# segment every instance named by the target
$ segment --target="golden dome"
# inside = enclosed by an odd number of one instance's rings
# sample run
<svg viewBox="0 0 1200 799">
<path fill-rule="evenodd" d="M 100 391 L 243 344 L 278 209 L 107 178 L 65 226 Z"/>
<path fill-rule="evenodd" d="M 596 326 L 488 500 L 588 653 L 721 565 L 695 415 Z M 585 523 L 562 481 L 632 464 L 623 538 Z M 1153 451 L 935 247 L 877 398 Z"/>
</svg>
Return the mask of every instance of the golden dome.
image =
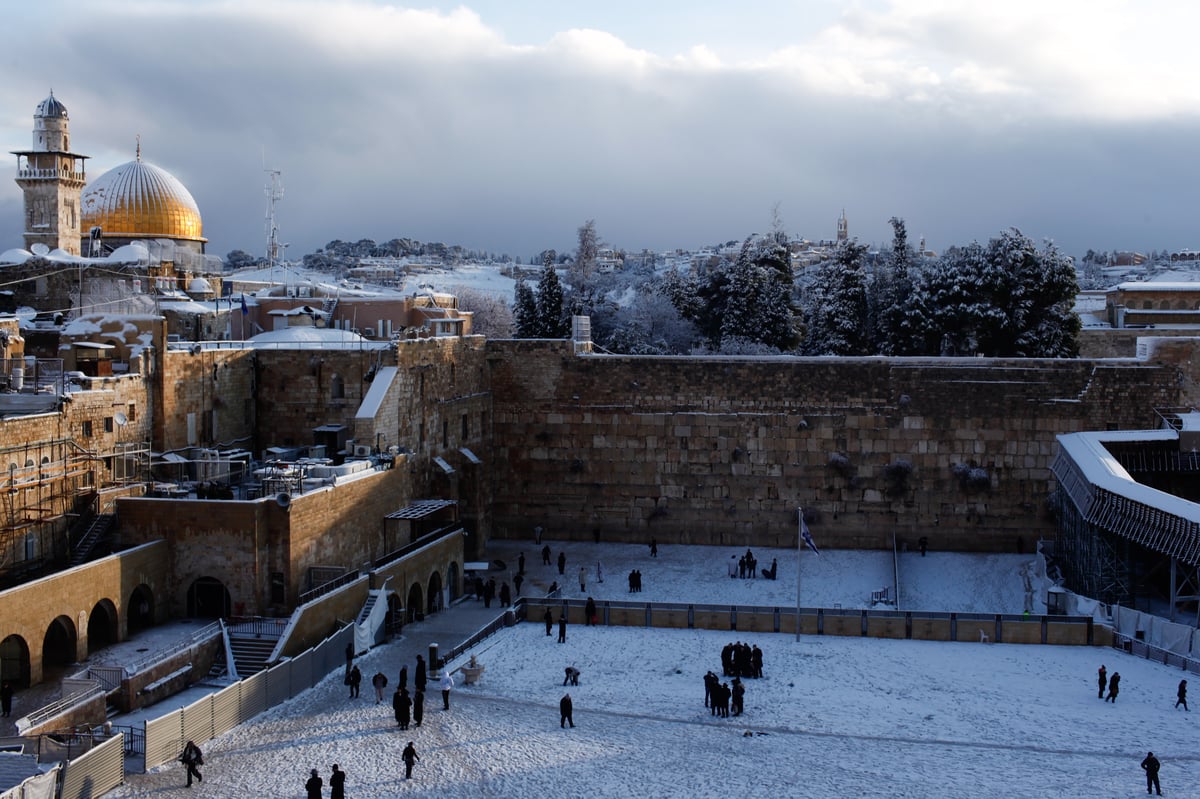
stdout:
<svg viewBox="0 0 1200 799">
<path fill-rule="evenodd" d="M 137 159 L 110 170 L 87 185 L 81 199 L 82 231 L 85 236 L 91 228 L 100 225 L 104 239 L 163 238 L 204 242 L 201 217 L 194 199 L 181 182 L 165 170 Z"/>
</svg>

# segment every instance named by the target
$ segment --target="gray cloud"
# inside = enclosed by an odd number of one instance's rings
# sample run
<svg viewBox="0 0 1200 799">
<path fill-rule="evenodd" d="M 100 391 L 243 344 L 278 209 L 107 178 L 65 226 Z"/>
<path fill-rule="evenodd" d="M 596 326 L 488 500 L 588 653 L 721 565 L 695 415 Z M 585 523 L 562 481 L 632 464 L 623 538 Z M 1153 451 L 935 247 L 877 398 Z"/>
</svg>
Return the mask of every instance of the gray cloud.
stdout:
<svg viewBox="0 0 1200 799">
<path fill-rule="evenodd" d="M 828 238 L 843 207 L 861 241 L 887 241 L 887 217 L 900 215 L 935 248 L 988 237 L 1013 224 L 1031 236 L 1055 238 L 1064 249 L 1198 247 L 1184 192 L 1195 180 L 1192 152 L 1199 126 L 1195 117 L 1123 121 L 1096 116 L 1031 114 L 1029 94 L 973 93 L 962 85 L 906 77 L 886 92 L 834 92 L 806 66 L 708 65 L 634 51 L 601 34 L 569 34 L 538 47 L 507 44 L 469 15 L 441 16 L 347 4 L 267 5 L 265 11 L 238 15 L 227 5 L 187 14 L 182 6 L 147 6 L 139 14 L 89 14 L 80 26 L 53 32 L 54 76 L 31 53 L 45 42 L 11 41 L 0 96 L 0 126 L 8 150 L 27 147 L 34 108 L 51 87 L 70 110 L 74 146 L 89 156 L 92 177 L 133 157 L 134 136 L 142 136 L 144 158 L 183 180 L 201 207 L 211 252 L 264 250 L 264 164 L 282 170 L 286 193 L 278 215 L 291 257 L 335 239 L 414 237 L 527 256 L 545 247 L 572 250 L 576 227 L 591 218 L 607 241 L 630 249 L 690 246 L 732 239 L 766 228 L 776 201 L 791 233 Z M 20 198 L 14 183 L 0 184 L 0 251 L 20 243 Z M 1000 45 L 985 42 L 992 69 Z"/>
</svg>

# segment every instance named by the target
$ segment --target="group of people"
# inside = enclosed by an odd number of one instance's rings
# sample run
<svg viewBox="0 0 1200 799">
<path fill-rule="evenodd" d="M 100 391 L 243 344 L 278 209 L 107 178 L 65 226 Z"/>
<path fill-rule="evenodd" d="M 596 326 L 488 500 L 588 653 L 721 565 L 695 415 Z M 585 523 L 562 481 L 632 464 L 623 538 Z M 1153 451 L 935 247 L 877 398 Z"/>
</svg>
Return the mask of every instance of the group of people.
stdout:
<svg viewBox="0 0 1200 799">
<path fill-rule="evenodd" d="M 332 767 L 332 772 L 329 779 L 330 789 L 330 799 L 345 799 L 345 787 L 346 773 L 335 763 Z M 321 799 L 322 795 L 323 781 L 316 768 L 310 770 L 310 776 L 305 785 L 307 799 Z"/>
<path fill-rule="evenodd" d="M 640 570 L 635 569 L 630 572 L 628 578 L 629 592 L 641 592 L 642 588 L 642 576 Z"/>
<path fill-rule="evenodd" d="M 757 561 L 749 547 L 741 557 L 731 555 L 728 567 L 728 573 L 731 578 L 757 578 Z M 775 566 L 773 564 L 772 571 L 772 578 L 773 580 Z"/>
<path fill-rule="evenodd" d="M 730 677 L 753 678 L 761 678 L 763 674 L 763 653 L 757 645 L 752 646 L 738 641 L 726 645 L 721 652 L 721 659 L 724 676 Z"/>
<path fill-rule="evenodd" d="M 736 675 L 730 682 L 722 682 L 720 678 L 710 670 L 704 675 L 705 695 L 705 706 L 710 708 L 710 715 L 725 718 L 730 717 L 731 707 L 734 716 L 740 716 L 744 710 L 744 704 L 745 686 Z"/>
<path fill-rule="evenodd" d="M 1102 664 L 1099 668 L 1097 680 L 1098 688 L 1098 698 L 1115 703 L 1119 691 L 1120 679 L 1120 672 L 1114 672 L 1111 676 L 1107 675 L 1106 667 Z M 1140 764 L 1145 773 L 1148 794 L 1162 795 L 1159 777 L 1161 764 L 1151 750 Z M 1177 710 L 1181 704 L 1185 711 L 1189 710 L 1187 703 L 1187 679 L 1182 679 L 1177 688 L 1177 699 L 1174 706 Z M 1108 693 L 1107 698 L 1105 694 L 1106 686 Z"/>
<path fill-rule="evenodd" d="M 495 578 L 490 578 L 485 582 L 481 576 L 477 576 L 472 584 L 476 600 L 482 600 L 485 608 L 490 608 L 492 603 L 497 597 L 497 588 Z M 498 596 L 501 607 L 507 607 L 512 604 L 513 594 L 507 582 L 502 582 L 499 588 Z M 518 596 L 524 578 L 520 571 L 514 578 L 514 583 Z"/>
</svg>

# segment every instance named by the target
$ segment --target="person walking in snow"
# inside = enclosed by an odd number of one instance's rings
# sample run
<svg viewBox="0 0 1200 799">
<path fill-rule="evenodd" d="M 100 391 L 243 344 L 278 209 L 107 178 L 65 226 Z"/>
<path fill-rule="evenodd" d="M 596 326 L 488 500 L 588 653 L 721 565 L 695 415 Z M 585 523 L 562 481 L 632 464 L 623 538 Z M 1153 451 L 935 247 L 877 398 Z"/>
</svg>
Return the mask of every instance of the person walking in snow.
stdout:
<svg viewBox="0 0 1200 799">
<path fill-rule="evenodd" d="M 512 598 L 511 591 L 507 582 L 502 582 L 499 595 L 501 606 L 507 608 L 512 604 Z"/>
<path fill-rule="evenodd" d="M 602 584 L 604 582 L 602 562 L 598 560 L 596 566 L 597 582 Z"/>
<path fill-rule="evenodd" d="M 593 598 L 589 596 L 585 605 L 585 625 L 590 626 L 596 624 L 596 604 Z"/>
<path fill-rule="evenodd" d="M 443 671 L 440 681 L 440 687 L 443 701 L 444 711 L 450 710 L 450 695 L 454 685 L 453 679 L 448 669 Z"/>
<path fill-rule="evenodd" d="M 541 551 L 543 561 L 543 565 L 551 565 L 551 550 L 549 545 L 544 545 Z"/>
<path fill-rule="evenodd" d="M 345 785 L 346 773 L 340 769 L 339 765 L 335 763 L 332 768 L 332 773 L 330 777 L 329 782 L 331 788 L 330 799 L 345 799 Z"/>
<path fill-rule="evenodd" d="M 652 558 L 656 558 L 658 554 L 658 549 L 657 542 L 656 538 L 651 537 L 650 544 L 649 543 L 650 555 Z"/>
<path fill-rule="evenodd" d="M 357 665 L 352 668 L 347 680 L 350 690 L 350 698 L 358 698 L 360 686 L 362 679 L 362 673 Z"/>
<path fill-rule="evenodd" d="M 384 696 L 384 689 L 387 685 L 387 677 L 381 672 L 377 672 L 372 679 L 372 685 L 375 691 L 376 699 L 376 704 L 382 703 Z"/>
<path fill-rule="evenodd" d="M 1186 699 L 1187 691 L 1187 680 L 1184 679 L 1180 681 L 1177 691 L 1177 701 L 1175 705 L 1176 710 L 1181 703 L 1185 711 L 1189 710 Z"/>
<path fill-rule="evenodd" d="M 1108 695 L 1105 701 L 1115 703 L 1119 690 L 1120 677 L 1119 672 L 1114 672 L 1109 681 L 1108 691 Z"/>
<path fill-rule="evenodd" d="M 521 574 L 515 575 L 513 580 L 514 584 L 514 589 L 515 595 L 519 597 L 521 594 L 521 588 L 524 578 Z"/>
<path fill-rule="evenodd" d="M 567 617 L 565 608 L 560 615 L 559 620 L 559 633 L 557 641 L 559 643 L 566 643 L 567 627 Z"/>
<path fill-rule="evenodd" d="M 1098 671 L 1098 698 L 1104 699 L 1104 694 L 1107 683 L 1107 674 L 1105 665 L 1102 664 Z"/>
<path fill-rule="evenodd" d="M 186 768 L 187 780 L 187 786 L 191 787 L 194 777 L 198 782 L 203 780 L 202 774 L 198 771 L 198 767 L 204 764 L 203 756 L 199 747 L 192 740 L 188 740 L 179 758 L 180 762 L 184 764 Z"/>
<path fill-rule="evenodd" d="M 412 718 L 414 726 L 420 728 L 423 718 L 424 706 L 424 692 L 418 690 L 413 698 L 412 713 Z"/>
<path fill-rule="evenodd" d="M 552 631 L 553 621 L 551 610 L 546 608 L 543 615 L 543 619 L 545 627 L 545 634 L 547 637 L 551 635 Z"/>
<path fill-rule="evenodd" d="M 408 670 L 406 665 L 401 667 L 399 675 L 397 690 L 402 689 L 407 687 Z"/>
<path fill-rule="evenodd" d="M 426 663 L 423 656 L 418 653 L 414 679 L 415 690 L 424 691 L 427 683 Z"/>
<path fill-rule="evenodd" d="M 420 760 L 419 755 L 417 755 L 413 741 L 409 741 L 402 753 L 402 758 L 405 764 L 405 779 L 411 779 L 413 768 L 416 762 Z"/>
<path fill-rule="evenodd" d="M 310 772 L 310 776 L 305 785 L 307 799 L 322 799 L 322 793 L 323 781 L 319 775 L 318 770 L 314 768 Z"/>
<path fill-rule="evenodd" d="M 558 572 L 561 576 L 565 574 L 566 557 L 564 552 L 560 552 L 557 561 L 558 568 Z"/>
<path fill-rule="evenodd" d="M 1162 794 L 1158 775 L 1160 768 L 1160 762 L 1151 751 L 1141 763 L 1141 766 L 1145 772 L 1147 787 L 1147 793 L 1150 794 L 1154 790 L 1160 797 Z"/>
<path fill-rule="evenodd" d="M 393 706 L 400 729 L 407 730 L 409 726 L 412 701 L 407 689 L 401 689 L 393 699 Z"/>
<path fill-rule="evenodd" d="M 560 701 L 560 728 L 567 726 L 568 722 L 571 729 L 575 726 L 573 722 L 573 704 L 570 694 L 566 692 Z"/>
<path fill-rule="evenodd" d="M 581 567 L 579 570 L 579 576 L 580 592 L 585 594 L 586 590 L 586 586 L 587 572 L 586 567 Z"/>
</svg>

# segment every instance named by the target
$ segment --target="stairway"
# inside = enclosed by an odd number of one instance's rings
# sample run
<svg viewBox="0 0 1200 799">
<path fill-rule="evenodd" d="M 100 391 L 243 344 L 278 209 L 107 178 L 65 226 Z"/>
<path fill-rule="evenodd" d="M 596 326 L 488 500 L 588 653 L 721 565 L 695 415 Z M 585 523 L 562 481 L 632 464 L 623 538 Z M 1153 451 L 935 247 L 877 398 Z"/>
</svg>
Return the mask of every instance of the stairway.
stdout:
<svg viewBox="0 0 1200 799">
<path fill-rule="evenodd" d="M 115 524 L 116 518 L 114 514 L 101 514 L 94 517 L 72 551 L 69 561 L 69 567 L 81 565 L 89 560 L 93 552 L 107 543 Z"/>
<path fill-rule="evenodd" d="M 333 318 L 334 312 L 340 299 L 336 296 L 326 297 L 323 304 L 322 313 L 325 315 L 326 327 L 333 327 Z"/>
<path fill-rule="evenodd" d="M 266 631 L 253 632 L 241 631 L 235 625 L 227 628 L 229 644 L 238 676 L 244 678 L 266 668 L 277 644 L 280 636 Z"/>
<path fill-rule="evenodd" d="M 371 591 L 366 602 L 363 607 L 357 619 L 356 623 L 360 625 L 366 624 L 376 603 L 380 598 L 382 592 Z"/>
</svg>

